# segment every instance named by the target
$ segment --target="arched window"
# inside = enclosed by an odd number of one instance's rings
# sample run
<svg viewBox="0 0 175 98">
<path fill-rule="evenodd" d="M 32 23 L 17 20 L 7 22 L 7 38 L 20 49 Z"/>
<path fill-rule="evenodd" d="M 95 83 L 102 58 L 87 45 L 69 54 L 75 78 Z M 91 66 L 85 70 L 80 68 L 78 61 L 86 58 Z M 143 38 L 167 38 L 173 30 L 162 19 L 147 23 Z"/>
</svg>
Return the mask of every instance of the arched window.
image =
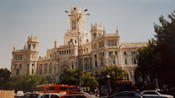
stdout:
<svg viewBox="0 0 175 98">
<path fill-rule="evenodd" d="M 114 59 L 113 57 L 112 64 L 116 64 L 116 62 L 115 57 Z"/>
<path fill-rule="evenodd" d="M 16 70 L 16 75 L 19 75 L 19 69 Z"/>
<path fill-rule="evenodd" d="M 96 38 L 96 33 L 93 33 L 93 37 Z"/>
<path fill-rule="evenodd" d="M 31 45 L 29 43 L 28 48 L 29 49 L 31 49 Z"/>
<path fill-rule="evenodd" d="M 74 65 L 72 63 L 72 69 L 74 69 Z"/>
</svg>

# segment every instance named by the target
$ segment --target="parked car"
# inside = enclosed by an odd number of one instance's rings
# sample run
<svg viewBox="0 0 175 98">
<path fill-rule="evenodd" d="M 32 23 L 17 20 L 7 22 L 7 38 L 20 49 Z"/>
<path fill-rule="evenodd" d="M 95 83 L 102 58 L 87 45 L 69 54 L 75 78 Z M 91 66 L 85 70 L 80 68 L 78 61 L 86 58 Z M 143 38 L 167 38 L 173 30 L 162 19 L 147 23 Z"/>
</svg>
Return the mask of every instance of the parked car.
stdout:
<svg viewBox="0 0 175 98">
<path fill-rule="evenodd" d="M 107 98 L 143 98 L 141 94 L 140 96 L 140 94 L 133 91 L 123 91 L 118 93 L 117 93 L 110 96 Z"/>
<path fill-rule="evenodd" d="M 39 94 L 33 93 L 26 93 L 26 95 L 25 93 L 23 97 L 22 95 L 22 98 L 36 98 L 40 95 Z"/>
<path fill-rule="evenodd" d="M 22 98 L 23 95 L 24 97 L 24 92 L 22 91 L 17 91 L 17 93 L 13 96 L 16 98 Z"/>
<path fill-rule="evenodd" d="M 61 98 L 59 97 L 63 96 L 63 94 L 53 93 L 48 93 L 44 94 L 40 94 L 37 98 Z"/>
<path fill-rule="evenodd" d="M 73 93 L 67 94 L 63 96 L 60 97 L 62 98 L 98 98 L 94 95 L 92 95 L 86 92 L 75 92 Z"/>
<path fill-rule="evenodd" d="M 144 97 L 142 98 L 175 98 L 171 95 L 162 94 L 154 90 L 146 90 L 144 92 L 143 90 L 140 94 Z"/>
</svg>

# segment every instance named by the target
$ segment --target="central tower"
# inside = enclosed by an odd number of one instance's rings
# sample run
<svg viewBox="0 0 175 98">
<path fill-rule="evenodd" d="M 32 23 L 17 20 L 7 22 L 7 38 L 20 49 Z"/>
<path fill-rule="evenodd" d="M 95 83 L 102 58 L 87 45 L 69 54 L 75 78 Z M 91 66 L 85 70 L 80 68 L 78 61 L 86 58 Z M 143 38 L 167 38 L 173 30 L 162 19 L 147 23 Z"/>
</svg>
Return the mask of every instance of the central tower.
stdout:
<svg viewBox="0 0 175 98">
<path fill-rule="evenodd" d="M 75 30 L 82 33 L 83 31 L 84 33 L 84 28 L 86 16 L 90 14 L 88 14 L 86 13 L 87 9 L 83 9 L 78 7 L 75 7 L 71 8 L 71 9 L 69 17 L 70 15 L 70 30 L 73 31 Z"/>
<path fill-rule="evenodd" d="M 69 11 L 65 11 L 68 15 L 70 19 L 70 26 L 68 32 L 65 34 L 64 39 L 64 43 L 67 44 L 77 44 L 78 42 L 81 43 L 85 43 L 87 40 L 85 32 L 85 26 L 86 16 L 89 15 L 87 12 L 88 9 L 84 9 L 79 7 L 74 7 Z"/>
</svg>

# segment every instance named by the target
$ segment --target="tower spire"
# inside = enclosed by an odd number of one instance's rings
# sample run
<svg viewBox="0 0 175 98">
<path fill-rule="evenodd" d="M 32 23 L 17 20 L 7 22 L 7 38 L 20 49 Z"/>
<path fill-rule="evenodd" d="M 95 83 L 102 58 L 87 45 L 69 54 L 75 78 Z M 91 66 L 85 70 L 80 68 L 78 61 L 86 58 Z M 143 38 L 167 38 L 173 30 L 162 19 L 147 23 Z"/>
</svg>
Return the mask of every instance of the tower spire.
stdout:
<svg viewBox="0 0 175 98">
<path fill-rule="evenodd" d="M 116 33 L 118 36 L 118 27 L 116 27 Z"/>
<path fill-rule="evenodd" d="M 57 41 L 54 41 L 54 48 L 57 48 Z"/>
<path fill-rule="evenodd" d="M 106 33 L 105 27 L 103 27 L 103 35 L 107 34 Z"/>
<path fill-rule="evenodd" d="M 13 49 L 14 52 L 16 49 L 14 44 Z"/>
</svg>

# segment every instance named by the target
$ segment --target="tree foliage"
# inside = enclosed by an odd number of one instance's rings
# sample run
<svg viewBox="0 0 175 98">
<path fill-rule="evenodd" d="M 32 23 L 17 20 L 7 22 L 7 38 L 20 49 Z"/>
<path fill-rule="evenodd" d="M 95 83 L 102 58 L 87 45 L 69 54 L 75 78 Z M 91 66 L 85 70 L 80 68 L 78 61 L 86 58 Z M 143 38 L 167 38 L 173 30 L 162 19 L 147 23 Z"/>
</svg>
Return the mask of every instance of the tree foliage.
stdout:
<svg viewBox="0 0 175 98">
<path fill-rule="evenodd" d="M 5 83 L 9 81 L 11 72 L 6 68 L 1 68 L 0 71 L 0 89 L 6 89 L 8 85 Z"/>
<path fill-rule="evenodd" d="M 10 74 L 11 76 L 11 72 L 7 69 L 0 69 L 0 89 L 14 89 L 16 91 L 22 90 L 23 91 L 33 91 L 35 86 L 38 85 L 45 83 L 47 83 L 47 81 L 45 77 L 44 76 L 36 75 L 31 75 L 15 76 L 11 77 Z"/>
<path fill-rule="evenodd" d="M 83 82 L 84 85 L 83 86 L 88 87 L 92 88 L 90 89 L 93 90 L 99 86 L 97 79 L 91 72 L 84 72 L 83 78 L 84 84 Z"/>
<path fill-rule="evenodd" d="M 65 84 L 75 85 L 79 85 L 79 78 L 80 80 L 79 76 L 81 75 L 82 76 L 81 81 L 82 79 L 82 86 L 86 87 L 90 87 L 92 89 L 96 89 L 94 88 L 98 87 L 98 82 L 96 78 L 95 79 L 95 75 L 94 77 L 93 74 L 89 72 L 80 72 L 79 70 L 75 69 L 66 69 L 68 70 L 64 70 L 60 77 L 60 83 Z"/>
<path fill-rule="evenodd" d="M 140 73 L 142 76 L 144 78 L 148 76 L 152 77 L 153 79 L 158 78 L 159 82 L 163 83 L 161 84 L 164 85 L 168 85 L 169 88 L 175 87 L 175 81 L 174 76 L 175 72 L 174 70 L 175 60 L 174 62 L 175 54 L 175 12 L 174 12 L 169 15 L 168 16 L 166 20 L 162 15 L 159 19 L 160 24 L 154 24 L 155 32 L 155 36 L 154 40 L 151 40 L 148 46 L 144 48 L 139 50 L 138 61 L 138 65 L 139 65 L 136 71 L 136 73 Z"/>
<path fill-rule="evenodd" d="M 138 53 L 139 53 L 137 56 L 137 61 L 139 62 L 137 62 L 139 66 L 137 68 L 135 74 L 137 75 L 135 76 L 140 75 L 141 75 L 142 78 L 145 79 L 144 77 L 146 77 L 148 75 L 154 75 L 155 70 L 157 69 L 156 66 L 157 65 L 153 65 L 154 59 L 153 60 L 154 56 L 154 52 L 156 44 L 156 42 L 153 38 L 152 40 L 150 40 L 147 47 L 145 47 L 138 49 Z"/>
<path fill-rule="evenodd" d="M 79 84 L 79 71 L 74 69 L 68 69 L 64 70 L 62 74 L 60 76 L 60 83 L 64 84 L 77 85 Z"/>
<path fill-rule="evenodd" d="M 107 67 L 101 70 L 99 74 L 99 77 L 102 79 L 106 79 L 107 77 L 108 74 L 112 80 L 123 79 L 127 79 L 128 75 L 126 71 L 122 69 L 122 67 L 117 66 L 113 65 L 108 67 Z"/>
<path fill-rule="evenodd" d="M 17 91 L 21 90 L 26 91 L 33 91 L 36 86 L 42 84 L 47 83 L 47 81 L 45 77 L 44 76 L 36 75 L 25 75 L 23 76 L 19 76 L 11 77 L 10 81 L 8 82 L 9 88 L 10 89 L 15 89 Z"/>
</svg>

